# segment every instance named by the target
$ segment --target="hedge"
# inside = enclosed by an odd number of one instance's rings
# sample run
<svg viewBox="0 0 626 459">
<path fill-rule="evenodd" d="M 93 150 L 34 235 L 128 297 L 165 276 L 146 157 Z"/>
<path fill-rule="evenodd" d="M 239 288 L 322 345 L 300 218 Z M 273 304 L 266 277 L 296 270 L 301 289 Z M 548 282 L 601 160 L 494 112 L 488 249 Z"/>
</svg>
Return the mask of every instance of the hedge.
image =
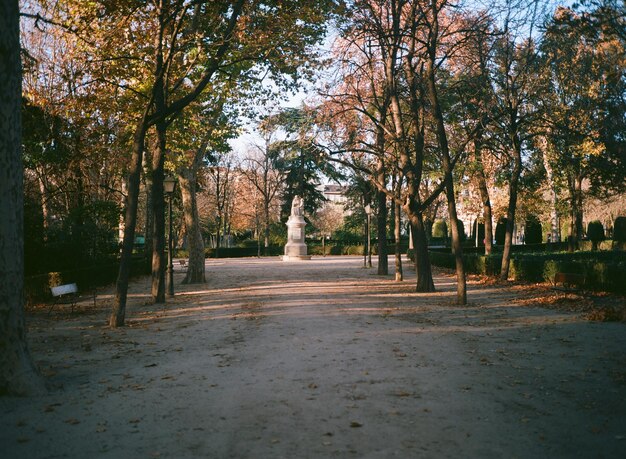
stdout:
<svg viewBox="0 0 626 459">
<path fill-rule="evenodd" d="M 326 244 L 324 248 L 326 255 L 363 255 L 364 249 L 364 244 L 337 245 L 339 244 Z M 255 257 L 259 254 L 257 247 L 233 247 L 229 248 L 220 248 L 217 255 L 218 258 L 230 258 Z M 317 242 L 313 243 L 307 243 L 308 255 L 323 255 L 321 243 Z M 278 256 L 284 254 L 284 246 L 270 246 L 268 256 Z M 204 250 L 206 258 L 216 258 L 215 248 L 209 248 Z M 388 254 L 392 256 L 395 252 L 395 245 L 388 242 Z M 372 254 L 377 256 L 377 244 L 373 239 L 372 244 Z M 404 241 L 401 245 L 401 252 L 406 252 L 408 245 L 408 241 Z M 264 257 L 264 247 L 261 247 L 261 253 Z"/>
<path fill-rule="evenodd" d="M 220 247 L 219 249 L 211 248 L 205 249 L 205 258 L 231 258 L 252 257 L 256 257 L 258 254 L 258 247 Z M 275 256 L 282 255 L 285 249 L 281 246 L 271 246 L 267 248 L 268 252 L 268 256 Z M 265 255 L 265 247 L 261 247 L 261 255 Z"/>
<path fill-rule="evenodd" d="M 119 262 L 111 263 L 91 266 L 80 269 L 71 269 L 28 276 L 24 278 L 24 294 L 26 306 L 41 301 L 47 301 L 51 299 L 50 287 L 70 283 L 77 283 L 80 293 L 99 286 L 111 284 L 116 281 L 119 270 Z M 133 259 L 131 267 L 131 277 L 149 274 L 152 270 L 144 257 L 137 257 Z"/>
<path fill-rule="evenodd" d="M 515 280 L 526 282 L 552 282 L 557 272 L 567 272 L 583 274 L 585 278 L 584 288 L 591 290 L 599 290 L 620 293 L 626 293 L 626 253 L 619 251 L 607 252 L 544 253 L 534 254 L 517 254 L 512 257 L 510 268 L 510 277 Z M 499 275 L 502 254 L 493 254 L 489 256 L 474 254 L 463 254 L 466 272 L 470 273 L 490 275 Z M 455 259 L 453 254 L 441 252 L 429 251 L 431 262 L 434 266 L 455 269 Z"/>
<path fill-rule="evenodd" d="M 512 245 L 511 249 L 513 253 L 520 253 L 557 252 L 566 251 L 568 247 L 567 242 L 557 242 L 553 243 L 523 244 Z M 604 240 L 598 244 L 598 250 L 603 251 L 626 251 L 626 243 L 610 240 Z M 463 244 L 463 249 L 464 253 L 484 253 L 484 246 L 476 247 L 472 241 Z M 579 241 L 579 246 L 580 252 L 592 251 L 593 245 L 592 241 L 588 240 Z M 432 247 L 439 244 L 429 244 L 429 251 L 440 251 L 450 253 L 450 247 Z M 493 245 L 493 253 L 502 252 L 504 246 L 500 245 Z"/>
</svg>

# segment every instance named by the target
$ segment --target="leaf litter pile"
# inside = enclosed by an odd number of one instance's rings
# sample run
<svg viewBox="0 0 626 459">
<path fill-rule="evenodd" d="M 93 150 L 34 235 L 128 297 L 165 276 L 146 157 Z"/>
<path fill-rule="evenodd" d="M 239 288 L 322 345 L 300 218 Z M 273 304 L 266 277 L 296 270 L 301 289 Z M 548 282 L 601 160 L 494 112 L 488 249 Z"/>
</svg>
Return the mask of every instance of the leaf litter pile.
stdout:
<svg viewBox="0 0 626 459">
<path fill-rule="evenodd" d="M 626 322 L 626 297 L 604 292 L 572 292 L 557 290 L 549 283 L 532 284 L 517 282 L 508 282 L 504 283 L 494 276 L 489 276 L 473 274 L 467 274 L 468 284 L 487 286 L 507 285 L 520 296 L 512 301 L 517 305 L 531 307 L 536 306 L 566 312 L 579 313 L 585 320 L 608 322 Z M 446 270 L 439 268 L 438 271 L 442 274 L 454 277 L 454 270 Z"/>
</svg>

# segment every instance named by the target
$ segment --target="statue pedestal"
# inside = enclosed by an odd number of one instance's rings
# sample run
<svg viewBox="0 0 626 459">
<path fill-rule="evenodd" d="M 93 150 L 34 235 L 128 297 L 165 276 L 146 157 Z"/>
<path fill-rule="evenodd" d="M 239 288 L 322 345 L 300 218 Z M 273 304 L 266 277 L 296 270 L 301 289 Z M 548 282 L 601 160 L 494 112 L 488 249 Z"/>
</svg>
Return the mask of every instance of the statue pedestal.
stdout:
<svg viewBox="0 0 626 459">
<path fill-rule="evenodd" d="M 286 223 L 288 228 L 288 240 L 285 246 L 285 252 L 282 258 L 283 261 L 295 261 L 310 260 L 311 256 L 307 254 L 307 247 L 305 243 L 305 229 L 306 223 L 304 219 L 301 215 L 291 215 Z"/>
</svg>

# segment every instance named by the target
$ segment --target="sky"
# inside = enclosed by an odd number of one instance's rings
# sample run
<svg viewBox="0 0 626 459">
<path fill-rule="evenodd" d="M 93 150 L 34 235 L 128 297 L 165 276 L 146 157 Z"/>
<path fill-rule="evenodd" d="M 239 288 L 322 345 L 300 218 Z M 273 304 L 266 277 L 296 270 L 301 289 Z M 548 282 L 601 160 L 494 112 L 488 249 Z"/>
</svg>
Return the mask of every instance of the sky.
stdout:
<svg viewBox="0 0 626 459">
<path fill-rule="evenodd" d="M 261 144 L 262 138 L 254 132 L 254 124 L 250 121 L 244 122 L 244 128 L 242 134 L 229 142 L 234 153 L 241 157 L 245 155 L 246 150 L 252 145 L 257 144 Z M 310 83 L 291 96 L 277 104 L 276 108 L 298 107 L 309 97 L 314 94 L 315 83 Z M 557 5 L 563 5 L 571 7 L 574 2 L 573 0 L 540 0 L 540 4 L 545 8 L 544 13 L 548 13 L 556 8 Z M 323 43 L 319 46 L 322 52 L 329 52 L 333 42 L 337 36 L 337 31 L 331 29 Z M 494 4 L 494 0 L 467 0 L 465 5 L 475 5 L 475 8 L 483 8 Z M 495 0 L 495 4 L 504 4 L 508 0 Z M 266 83 L 271 86 L 271 82 Z"/>
</svg>

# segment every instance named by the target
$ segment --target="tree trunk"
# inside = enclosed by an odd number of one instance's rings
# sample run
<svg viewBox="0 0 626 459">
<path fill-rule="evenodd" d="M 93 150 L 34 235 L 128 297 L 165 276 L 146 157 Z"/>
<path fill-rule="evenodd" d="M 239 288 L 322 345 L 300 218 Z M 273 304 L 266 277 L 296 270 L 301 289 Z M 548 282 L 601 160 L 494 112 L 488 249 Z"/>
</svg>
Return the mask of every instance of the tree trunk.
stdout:
<svg viewBox="0 0 626 459">
<path fill-rule="evenodd" d="M 441 109 L 436 88 L 434 67 L 435 63 L 435 55 L 431 50 L 427 74 L 427 85 L 431 108 L 436 124 L 436 133 L 442 156 L 443 165 L 445 176 L 446 194 L 448 205 L 448 211 L 451 228 L 452 238 L 452 248 L 454 252 L 457 278 L 457 304 L 464 305 L 467 303 L 466 291 L 466 281 L 463 261 L 461 239 L 459 231 L 454 189 L 451 158 L 450 157 L 449 148 L 443 115 Z M 436 28 L 432 35 L 436 37 Z M 434 24 L 437 24 L 435 19 Z"/>
<path fill-rule="evenodd" d="M 389 56 L 385 64 L 387 80 L 390 84 L 390 105 L 396 140 L 399 145 L 400 161 L 401 168 L 407 180 L 407 201 L 403 206 L 409 219 L 411 228 L 411 237 L 414 252 L 416 275 L 416 292 L 431 292 L 435 291 L 430 260 L 428 253 L 428 243 L 423 218 L 423 211 L 419 194 L 423 161 L 424 135 L 422 117 L 423 104 L 416 97 L 412 98 L 414 133 L 413 149 L 409 148 L 409 143 L 403 125 L 401 105 L 395 84 L 393 68 L 394 56 Z M 411 150 L 415 156 L 415 163 L 411 159 Z"/>
<path fill-rule="evenodd" d="M 191 168 L 182 168 L 179 173 L 179 179 L 183 206 L 184 220 L 187 236 L 189 256 L 187 273 L 182 283 L 187 284 L 202 283 L 206 282 L 205 271 L 204 240 L 203 242 L 197 206 L 196 191 L 196 172 Z"/>
<path fill-rule="evenodd" d="M 399 203 L 395 203 L 393 208 L 394 210 L 394 219 L 395 223 L 394 227 L 395 247 L 395 280 L 399 282 L 403 280 L 402 254 L 401 251 L 401 207 Z"/>
<path fill-rule="evenodd" d="M 580 247 L 579 246 L 579 241 L 582 240 L 583 235 L 584 231 L 583 224 L 583 200 L 582 183 L 583 179 L 580 175 L 576 177 L 575 186 L 575 217 L 576 239 L 576 248 Z"/>
<path fill-rule="evenodd" d="M 435 288 L 432 276 L 431 264 L 429 258 L 427 240 L 422 214 L 416 214 L 409 217 L 411 222 L 411 232 L 413 241 L 416 275 L 417 275 L 416 292 L 434 292 Z"/>
<path fill-rule="evenodd" d="M 24 261 L 23 194 L 22 146 L 21 137 L 21 70 L 19 32 L 19 12 L 17 0 L 0 2 L 0 78 L 0 105 L 2 113 L 0 117 L 0 169 L 2 176 L 0 183 L 0 366 L 0 394 L 25 395 L 38 395 L 46 393 L 45 386 L 32 361 L 27 344 L 23 310 Z"/>
<path fill-rule="evenodd" d="M 165 271 L 166 267 L 165 248 L 165 202 L 163 185 L 166 144 L 166 140 L 165 123 L 160 122 L 156 124 L 157 138 L 157 145 L 152 157 L 152 206 L 154 222 L 153 226 L 152 277 L 151 294 L 154 303 L 165 303 Z"/>
<path fill-rule="evenodd" d="M 152 274 L 152 299 L 154 303 L 165 303 L 165 272 L 166 268 L 165 249 L 165 213 L 164 190 L 163 186 L 166 149 L 166 135 L 167 123 L 163 117 L 155 123 L 156 133 L 156 147 L 153 152 L 152 163 L 152 206 L 154 222 L 153 229 Z M 155 70 L 154 95 L 155 112 L 161 114 L 165 112 L 166 104 L 166 96 L 164 75 L 163 37 L 168 11 L 168 3 L 162 3 L 158 9 L 159 25 L 158 32 L 155 36 L 155 48 L 156 66 Z"/>
<path fill-rule="evenodd" d="M 556 207 L 557 205 L 557 194 L 554 179 L 554 175 L 552 165 L 550 158 L 548 141 L 546 137 L 542 136 L 540 138 L 542 150 L 543 162 L 546 173 L 547 182 L 549 189 L 550 226 L 549 238 L 550 242 L 558 242 L 560 239 L 560 229 L 558 223 L 558 215 Z"/>
<path fill-rule="evenodd" d="M 41 199 L 42 222 L 43 230 L 43 237 L 44 241 L 48 241 L 47 240 L 50 218 L 50 213 L 48 203 L 48 194 L 46 185 L 45 180 L 45 173 L 42 166 L 41 170 L 38 169 L 36 170 Z"/>
<path fill-rule="evenodd" d="M 582 178 L 577 174 L 573 175 L 568 178 L 568 180 L 570 199 L 570 228 L 568 240 L 568 251 L 573 252 L 579 248 L 579 242 L 582 237 L 583 230 L 582 197 Z"/>
<path fill-rule="evenodd" d="M 383 159 L 385 152 L 385 131 L 379 123 L 376 130 L 376 136 L 377 152 L 379 156 L 376 166 L 376 175 L 374 179 L 376 182 L 376 197 L 378 210 L 377 219 L 378 262 L 377 275 L 388 275 L 388 259 L 387 236 L 387 220 L 388 212 L 387 208 L 386 179 L 385 163 Z M 380 123 L 383 123 L 386 116 L 386 106 L 381 112 L 381 118 Z"/>
<path fill-rule="evenodd" d="M 138 201 L 142 159 L 145 146 L 145 136 L 150 126 L 160 121 L 158 116 L 149 116 L 154 104 L 148 103 L 142 116 L 135 128 L 128 180 L 128 197 L 125 212 L 125 227 L 118 276 L 116 283 L 116 297 L 109 321 L 111 327 L 124 326 L 128 286 L 131 269 L 133 247 L 137 216 Z M 202 76 L 192 90 L 166 107 L 158 98 L 165 95 L 162 91 L 165 87 L 163 66 L 162 39 L 165 30 L 164 26 L 167 21 L 167 14 L 162 9 L 159 13 L 160 26 L 155 41 L 156 58 L 158 62 L 154 73 L 156 81 L 153 87 L 153 94 L 159 116 L 163 117 L 172 117 L 178 115 L 204 91 L 229 49 L 231 42 L 230 38 L 238 23 L 245 1 L 239 0 L 231 7 L 231 15 L 224 33 L 224 40 L 217 50 L 215 57 L 209 60 Z"/>
<path fill-rule="evenodd" d="M 485 255 L 490 255 L 492 251 L 493 241 L 493 223 L 492 210 L 486 176 L 485 174 L 482 153 L 482 149 L 483 145 L 482 140 L 482 132 L 477 134 L 474 144 L 475 159 L 477 170 L 478 187 L 480 192 L 483 209 L 484 228 L 485 234 L 484 242 L 485 246 Z M 476 222 L 476 233 L 478 236 L 478 222 Z"/>
<path fill-rule="evenodd" d="M 134 238 L 137 220 L 137 212 L 142 161 L 146 132 L 148 126 L 145 114 L 144 117 L 139 121 L 135 131 L 133 142 L 133 150 L 131 158 L 127 189 L 128 191 L 126 202 L 126 208 L 124 222 L 124 234 L 120 259 L 120 264 L 116 286 L 116 297 L 109 320 L 110 327 L 119 327 L 124 325 L 127 297 L 128 286 L 131 269 Z"/>
<path fill-rule="evenodd" d="M 221 246 L 221 230 L 222 220 L 221 216 L 218 216 L 217 226 L 216 231 L 216 242 L 215 247 L 214 258 L 219 258 L 219 250 Z"/>
<path fill-rule="evenodd" d="M 147 270 L 151 268 L 152 259 L 148 256 L 153 253 L 154 248 L 153 233 L 154 221 L 153 214 L 152 191 L 152 155 L 149 148 L 144 152 L 143 169 L 143 186 L 145 191 L 146 197 L 145 207 L 146 211 L 144 233 L 144 251 Z"/>
<path fill-rule="evenodd" d="M 264 208 L 264 255 L 269 257 L 270 230 L 270 217 L 269 202 L 265 201 Z"/>
<path fill-rule="evenodd" d="M 377 275 L 388 275 L 388 258 L 387 235 L 387 195 L 383 191 L 379 190 L 377 191 L 378 209 L 377 221 L 378 249 L 378 266 Z"/>
<path fill-rule="evenodd" d="M 461 236 L 459 232 L 459 222 L 456 209 L 455 197 L 451 171 L 449 173 L 448 183 L 446 187 L 446 192 L 448 204 L 448 213 L 451 224 L 452 242 L 452 249 L 454 253 L 457 278 L 457 304 L 462 305 L 467 304 L 466 282 L 464 266 L 463 262 Z"/>
<path fill-rule="evenodd" d="M 123 241 L 125 230 L 125 225 L 124 216 L 121 212 L 118 219 L 118 244 Z M 120 205 L 120 209 L 124 209 L 126 204 L 127 194 L 127 182 L 124 180 L 122 180 L 120 186 L 121 184 L 121 191 L 119 203 Z"/>
<path fill-rule="evenodd" d="M 514 153 L 514 165 L 511 178 L 509 184 L 509 201 L 507 211 L 507 219 L 505 237 L 500 275 L 500 279 L 504 281 L 508 280 L 511 256 L 512 251 L 513 235 L 515 223 L 516 206 L 517 202 L 518 186 L 522 168 L 521 149 L 521 145 L 518 136 L 514 134 L 512 142 Z"/>
</svg>

